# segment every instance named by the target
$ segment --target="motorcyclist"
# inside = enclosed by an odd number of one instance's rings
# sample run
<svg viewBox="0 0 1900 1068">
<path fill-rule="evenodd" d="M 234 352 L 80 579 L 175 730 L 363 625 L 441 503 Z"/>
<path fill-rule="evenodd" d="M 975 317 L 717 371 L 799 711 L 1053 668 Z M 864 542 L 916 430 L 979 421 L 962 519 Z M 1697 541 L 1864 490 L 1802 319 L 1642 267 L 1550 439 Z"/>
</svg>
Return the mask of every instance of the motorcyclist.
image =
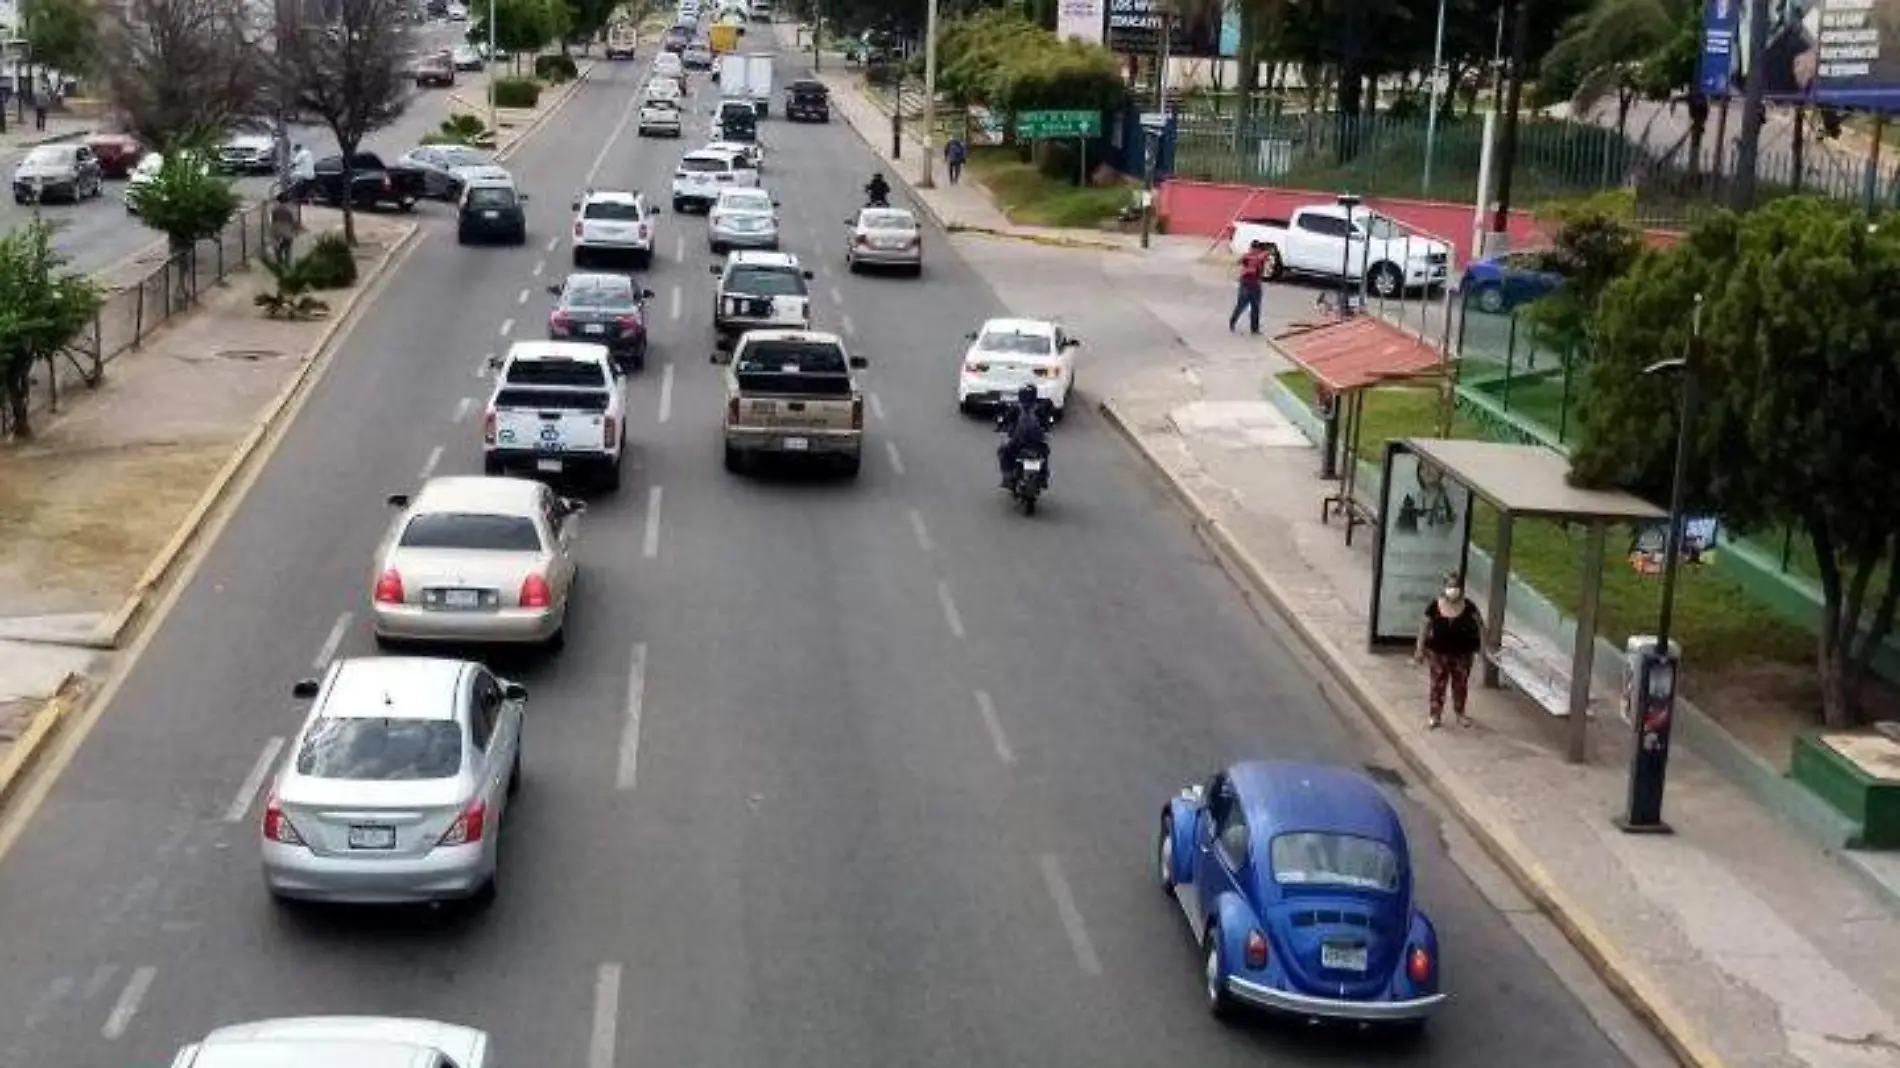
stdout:
<svg viewBox="0 0 1900 1068">
<path fill-rule="evenodd" d="M 888 206 L 890 187 L 881 172 L 876 172 L 865 187 L 868 206 L 877 207 L 884 207 Z"/>
<path fill-rule="evenodd" d="M 1025 384 L 1018 392 L 1015 406 L 998 417 L 998 428 L 1008 435 L 998 450 L 1002 489 L 1012 489 L 1017 459 L 1027 450 L 1039 450 L 1047 454 L 1046 431 L 1040 397 L 1035 386 Z"/>
</svg>

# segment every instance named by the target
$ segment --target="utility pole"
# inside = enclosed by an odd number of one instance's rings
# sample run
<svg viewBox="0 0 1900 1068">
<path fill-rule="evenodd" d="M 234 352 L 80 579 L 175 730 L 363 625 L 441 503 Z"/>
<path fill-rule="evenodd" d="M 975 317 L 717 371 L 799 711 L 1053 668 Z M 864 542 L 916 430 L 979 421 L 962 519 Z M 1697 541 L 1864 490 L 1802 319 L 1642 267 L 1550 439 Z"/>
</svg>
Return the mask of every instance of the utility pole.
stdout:
<svg viewBox="0 0 1900 1068">
<path fill-rule="evenodd" d="M 1763 65 L 1769 28 L 1769 15 L 1766 4 L 1757 3 L 1749 5 L 1749 46 L 1746 59 L 1743 109 L 1734 166 L 1735 180 L 1731 186 L 1729 208 L 1742 212 L 1753 207 L 1757 196 L 1760 139 L 1765 118 Z"/>
<path fill-rule="evenodd" d="M 499 130 L 495 72 L 494 69 L 497 47 L 496 0 L 489 0 L 487 21 L 488 53 L 484 67 L 484 73 L 487 80 L 488 114 L 488 124 L 491 135 L 499 142 Z"/>
<path fill-rule="evenodd" d="M 1438 0 L 1432 71 L 1432 87 L 1428 117 L 1422 178 L 1422 195 L 1427 199 L 1430 195 L 1436 131 L 1440 111 L 1442 94 L 1445 88 L 1443 55 L 1446 18 L 1447 0 Z"/>
<path fill-rule="evenodd" d="M 938 0 L 927 0 L 924 103 L 923 108 L 923 148 L 918 187 L 923 188 L 934 188 L 933 168 L 934 164 L 936 113 L 935 107 L 937 64 Z"/>
<path fill-rule="evenodd" d="M 1522 99 L 1528 22 L 1528 0 L 1516 0 L 1512 5 L 1510 76 L 1499 161 L 1500 171 L 1493 231 L 1501 234 L 1507 232 L 1514 166 L 1518 143 L 1519 113 Z"/>
<path fill-rule="evenodd" d="M 822 9 L 822 0 L 813 0 L 814 20 L 812 39 L 813 69 L 815 74 L 821 71 L 822 46 L 824 38 L 824 23 Z"/>
</svg>

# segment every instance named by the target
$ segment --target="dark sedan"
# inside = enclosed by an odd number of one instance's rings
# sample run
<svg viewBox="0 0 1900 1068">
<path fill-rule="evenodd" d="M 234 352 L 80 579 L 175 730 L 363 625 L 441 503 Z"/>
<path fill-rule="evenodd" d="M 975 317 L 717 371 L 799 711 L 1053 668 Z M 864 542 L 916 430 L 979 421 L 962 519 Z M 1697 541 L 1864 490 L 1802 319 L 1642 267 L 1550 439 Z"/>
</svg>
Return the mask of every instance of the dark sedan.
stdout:
<svg viewBox="0 0 1900 1068">
<path fill-rule="evenodd" d="M 1487 313 L 1499 314 L 1532 302 L 1555 291 L 1564 281 L 1562 275 L 1546 269 L 1546 257 L 1536 250 L 1501 254 L 1474 261 L 1465 269 L 1460 288 L 1465 303 Z"/>
<path fill-rule="evenodd" d="M 549 285 L 548 291 L 557 297 L 557 303 L 549 317 L 549 338 L 557 340 L 574 340 L 606 345 L 617 367 L 638 371 L 644 368 L 648 344 L 645 326 L 645 302 L 654 296 L 651 290 L 637 288 L 626 275 L 597 273 L 576 273 L 568 275 L 563 284 Z"/>
<path fill-rule="evenodd" d="M 424 195 L 430 198 L 451 201 L 458 200 L 470 168 L 489 168 L 495 164 L 495 153 L 464 145 L 442 144 L 420 146 L 397 158 L 396 165 L 410 167 L 422 172 L 424 180 Z"/>
<path fill-rule="evenodd" d="M 458 243 L 466 245 L 484 240 L 505 242 L 516 245 L 525 244 L 527 235 L 525 205 L 528 197 L 506 181 L 492 180 L 471 183 L 462 195 L 458 210 Z"/>
</svg>

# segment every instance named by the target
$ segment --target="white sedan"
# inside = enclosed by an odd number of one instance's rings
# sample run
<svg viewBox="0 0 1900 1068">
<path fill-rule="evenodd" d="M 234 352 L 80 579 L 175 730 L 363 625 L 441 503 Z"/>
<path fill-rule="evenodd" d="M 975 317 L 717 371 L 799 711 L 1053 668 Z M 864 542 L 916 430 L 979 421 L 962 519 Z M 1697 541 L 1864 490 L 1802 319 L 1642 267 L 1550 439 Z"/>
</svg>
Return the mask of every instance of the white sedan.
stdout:
<svg viewBox="0 0 1900 1068">
<path fill-rule="evenodd" d="M 958 408 L 965 413 L 1011 404 L 1023 385 L 1034 385 L 1041 400 L 1050 407 L 1055 418 L 1062 418 L 1075 381 L 1074 349 L 1082 344 L 1056 323 L 1038 320 L 1001 318 L 986 321 L 980 330 L 966 335 L 971 342 L 962 360 L 957 388 Z"/>
</svg>

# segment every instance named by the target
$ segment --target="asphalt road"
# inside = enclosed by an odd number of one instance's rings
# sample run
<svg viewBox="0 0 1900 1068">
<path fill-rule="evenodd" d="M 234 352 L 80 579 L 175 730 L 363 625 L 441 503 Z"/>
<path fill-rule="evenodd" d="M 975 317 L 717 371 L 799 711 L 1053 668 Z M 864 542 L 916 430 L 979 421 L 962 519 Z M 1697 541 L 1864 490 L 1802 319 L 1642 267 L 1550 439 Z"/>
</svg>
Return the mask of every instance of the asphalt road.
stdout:
<svg viewBox="0 0 1900 1068">
<path fill-rule="evenodd" d="M 68 256 L 73 269 L 88 272 L 104 271 L 128 259 L 149 252 L 154 265 L 163 257 L 163 238 L 124 209 L 124 181 L 108 181 L 103 197 L 76 204 L 44 204 L 38 211 L 56 226 L 55 246 Z M 365 150 L 395 156 L 414 147 L 425 132 L 434 131 L 447 115 L 447 97 L 454 92 L 467 92 L 469 74 L 463 73 L 455 90 L 428 89 L 416 91 L 406 112 L 395 123 L 365 139 Z M 293 126 L 292 142 L 306 145 L 318 158 L 336 153 L 336 141 L 327 128 Z M 447 47 L 460 40 L 464 26 L 434 22 L 416 30 L 417 47 Z M 34 216 L 34 208 L 15 204 L 10 196 L 0 195 L 0 231 L 10 231 L 25 225 Z M 235 188 L 251 203 L 266 196 L 274 177 L 239 177 Z M 17 149 L 0 156 L 0 164 L 8 181 L 26 149 Z"/>
<path fill-rule="evenodd" d="M 1262 629 L 1124 445 L 1088 411 L 1056 432 L 1052 492 L 1034 520 L 1015 514 L 994 487 L 993 434 L 953 412 L 954 367 L 962 333 L 1001 305 L 937 232 L 923 279 L 857 278 L 842 271 L 840 233 L 873 160 L 847 128 L 768 125 L 768 183 L 783 199 L 789 247 L 816 268 L 819 317 L 872 359 L 868 461 L 857 483 L 723 472 L 703 219 L 668 215 L 655 269 L 655 357 L 631 390 L 632 478 L 583 518 L 583 569 L 566 652 L 506 669 L 532 689 L 523 792 L 506 831 L 504 886 L 492 911 L 300 912 L 273 907 L 258 882 L 252 767 L 301 721 L 289 686 L 330 656 L 371 653 L 364 617 L 371 552 L 390 516 L 381 499 L 433 473 L 477 472 L 484 357 L 542 330 L 547 284 L 566 268 L 567 199 L 582 184 L 665 186 L 683 143 L 617 137 L 645 63 L 604 68 L 514 161 L 533 199 L 532 242 L 524 249 L 459 249 L 440 207 L 424 208 L 429 234 L 353 333 L 257 483 L 0 871 L 0 1065 L 166 1063 L 177 1046 L 220 1024 L 272 1015 L 333 1012 L 417 1014 L 474 1024 L 493 1033 L 499 1063 L 548 1066 L 845 1066 L 1358 1064 L 1600 1066 L 1625 1062 L 1563 986 L 1446 856 L 1430 814 L 1408 805 L 1424 897 L 1439 923 L 1453 1003 L 1413 1048 L 1208 1020 L 1185 923 L 1150 881 L 1151 832 L 1168 793 L 1241 756 L 1368 759 L 1295 658 Z"/>
</svg>

